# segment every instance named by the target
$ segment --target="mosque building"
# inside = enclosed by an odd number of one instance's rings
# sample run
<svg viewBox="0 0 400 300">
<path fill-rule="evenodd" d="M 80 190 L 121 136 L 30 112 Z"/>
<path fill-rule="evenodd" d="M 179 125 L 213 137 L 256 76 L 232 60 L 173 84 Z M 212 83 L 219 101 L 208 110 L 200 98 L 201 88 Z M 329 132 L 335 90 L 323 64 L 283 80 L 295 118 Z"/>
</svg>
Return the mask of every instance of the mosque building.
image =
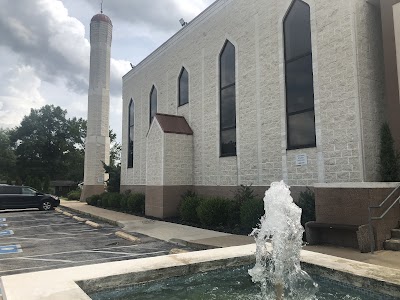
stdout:
<svg viewBox="0 0 400 300">
<path fill-rule="evenodd" d="M 261 194 L 272 182 L 283 180 L 292 186 L 292 193 L 319 184 L 358 183 L 379 181 L 379 145 L 381 124 L 388 122 L 397 145 L 400 145 L 399 62 L 400 51 L 395 50 L 400 44 L 400 0 L 302 0 L 218 0 L 127 73 L 123 78 L 123 119 L 121 191 L 146 192 L 146 215 L 163 218 L 176 215 L 181 193 L 191 190 L 201 195 L 231 196 L 239 185 L 250 185 Z"/>
</svg>

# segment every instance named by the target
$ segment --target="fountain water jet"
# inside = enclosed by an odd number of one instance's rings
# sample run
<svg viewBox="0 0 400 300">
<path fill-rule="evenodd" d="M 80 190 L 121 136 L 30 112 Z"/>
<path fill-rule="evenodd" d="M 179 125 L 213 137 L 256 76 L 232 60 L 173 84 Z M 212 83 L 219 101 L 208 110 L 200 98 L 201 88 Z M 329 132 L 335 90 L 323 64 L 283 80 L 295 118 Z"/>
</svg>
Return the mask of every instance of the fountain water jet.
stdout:
<svg viewBox="0 0 400 300">
<path fill-rule="evenodd" d="M 305 271 L 301 270 L 300 261 L 300 253 L 302 245 L 302 238 L 304 230 L 300 222 L 302 210 L 294 203 L 289 188 L 283 181 L 272 183 L 270 189 L 265 192 L 264 203 L 265 215 L 261 218 L 259 227 L 254 229 L 251 235 L 255 237 L 256 243 L 256 265 L 248 271 L 252 278 L 253 282 L 260 283 L 262 295 L 264 299 L 275 299 L 279 300 L 286 299 L 300 300 L 315 299 L 315 294 L 318 289 L 317 285 Z"/>
</svg>

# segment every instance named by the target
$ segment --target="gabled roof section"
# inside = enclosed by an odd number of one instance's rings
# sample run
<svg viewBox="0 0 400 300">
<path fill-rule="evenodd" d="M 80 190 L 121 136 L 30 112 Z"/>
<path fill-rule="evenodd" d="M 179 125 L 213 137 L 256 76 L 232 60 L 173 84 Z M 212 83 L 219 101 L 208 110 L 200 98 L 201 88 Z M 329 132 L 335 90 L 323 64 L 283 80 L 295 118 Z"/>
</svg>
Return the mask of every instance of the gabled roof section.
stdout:
<svg viewBox="0 0 400 300">
<path fill-rule="evenodd" d="M 156 114 L 155 118 L 156 118 L 160 126 L 164 133 L 184 134 L 185 135 L 193 135 L 193 132 L 186 120 L 183 116 L 179 116 L 163 114 Z"/>
</svg>

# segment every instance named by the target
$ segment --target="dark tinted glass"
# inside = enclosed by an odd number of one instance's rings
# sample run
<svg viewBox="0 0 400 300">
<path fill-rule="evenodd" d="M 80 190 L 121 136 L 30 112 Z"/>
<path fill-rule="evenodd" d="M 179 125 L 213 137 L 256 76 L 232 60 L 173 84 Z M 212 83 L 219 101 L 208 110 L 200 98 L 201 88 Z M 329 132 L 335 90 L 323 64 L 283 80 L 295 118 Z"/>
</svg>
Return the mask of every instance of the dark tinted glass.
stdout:
<svg viewBox="0 0 400 300">
<path fill-rule="evenodd" d="M 297 57 L 311 52 L 311 37 L 310 14 L 310 9 L 308 5 L 302 1 L 295 1 L 286 18 L 284 22 L 285 47 L 285 55 L 286 61 L 290 60 Z"/>
<path fill-rule="evenodd" d="M 188 75 L 189 77 L 188 73 L 185 68 L 183 68 L 179 80 L 179 105 L 183 105 L 189 102 L 189 98 L 188 79 L 189 81 Z"/>
<path fill-rule="evenodd" d="M 132 168 L 133 166 L 133 151 L 134 131 L 134 104 L 133 100 L 131 100 L 129 106 L 129 129 L 128 127 L 129 134 L 128 132 L 129 139 L 128 148 L 128 168 Z"/>
<path fill-rule="evenodd" d="M 227 41 L 223 50 L 221 54 L 220 61 L 220 66 L 221 86 L 222 88 L 228 85 L 235 83 L 235 48 L 231 42 Z"/>
<path fill-rule="evenodd" d="M 312 146 L 316 144 L 315 137 L 315 128 L 314 111 L 306 112 L 294 115 L 288 116 L 288 137 L 289 145 L 293 148 L 305 146 Z"/>
<path fill-rule="evenodd" d="M 290 113 L 307 109 L 312 109 L 314 106 L 313 72 L 312 69 L 312 58 L 311 54 L 286 64 L 286 82 L 287 112 Z"/>
<path fill-rule="evenodd" d="M 150 125 L 152 121 L 157 112 L 157 89 L 154 87 L 153 87 L 151 92 L 150 99 Z"/>
<path fill-rule="evenodd" d="M 235 85 L 229 87 L 222 90 L 221 91 L 221 107 L 220 105 L 221 113 L 221 129 L 236 127 L 236 120 L 235 99 Z"/>
<path fill-rule="evenodd" d="M 134 124 L 134 103 L 131 99 L 129 106 L 129 126 L 133 126 Z"/>
<path fill-rule="evenodd" d="M 229 129 L 231 130 L 227 130 L 221 131 L 221 156 L 237 155 L 236 154 L 236 129 Z"/>
</svg>

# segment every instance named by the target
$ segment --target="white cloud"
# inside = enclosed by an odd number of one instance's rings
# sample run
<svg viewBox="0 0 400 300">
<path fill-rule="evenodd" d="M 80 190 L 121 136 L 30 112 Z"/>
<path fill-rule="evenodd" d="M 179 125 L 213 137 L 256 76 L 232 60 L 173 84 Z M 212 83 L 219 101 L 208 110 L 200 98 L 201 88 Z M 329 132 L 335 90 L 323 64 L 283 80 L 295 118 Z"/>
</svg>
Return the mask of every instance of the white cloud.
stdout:
<svg viewBox="0 0 400 300">
<path fill-rule="evenodd" d="M 31 66 L 18 66 L 9 70 L 1 76 L 1 83 L 0 104 L 0 128 L 6 128 L 13 127 L 21 121 L 24 115 L 29 114 L 31 108 L 38 108 L 42 106 L 46 103 L 40 92 L 41 81 Z"/>
</svg>

